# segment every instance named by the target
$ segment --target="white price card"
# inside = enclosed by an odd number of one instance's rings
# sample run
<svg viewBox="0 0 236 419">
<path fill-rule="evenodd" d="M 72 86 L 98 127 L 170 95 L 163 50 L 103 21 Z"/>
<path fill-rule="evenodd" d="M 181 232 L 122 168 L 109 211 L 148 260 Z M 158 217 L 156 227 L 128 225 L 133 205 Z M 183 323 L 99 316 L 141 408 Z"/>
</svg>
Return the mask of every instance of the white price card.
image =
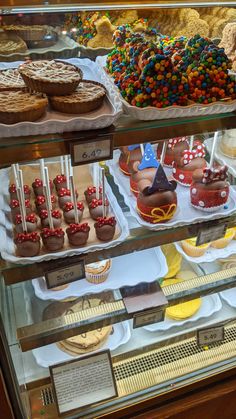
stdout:
<svg viewBox="0 0 236 419">
<path fill-rule="evenodd" d="M 95 354 L 89 355 L 79 359 L 58 364 L 50 367 L 50 371 L 58 412 L 60 416 L 70 412 L 70 413 L 106 400 L 109 400 L 117 397 L 118 393 L 114 376 L 110 351 L 106 350 Z"/>
<path fill-rule="evenodd" d="M 81 260 L 74 264 L 68 265 L 64 267 L 57 269 L 52 270 L 45 272 L 45 278 L 47 286 L 48 289 L 56 287 L 61 285 L 68 284 L 77 280 L 85 278 L 85 273 L 84 260 Z"/>
<path fill-rule="evenodd" d="M 165 310 L 156 309 L 152 309 L 150 310 L 146 310 L 146 311 L 134 314 L 133 319 L 133 328 L 137 328 L 142 327 L 159 322 L 164 321 L 165 314 Z"/>
<path fill-rule="evenodd" d="M 227 223 L 223 223 L 215 226 L 211 226 L 204 228 L 200 229 L 198 233 L 196 245 L 199 246 L 203 244 L 211 242 L 221 238 L 225 235 L 227 227 Z"/>
<path fill-rule="evenodd" d="M 106 135 L 108 136 L 100 137 L 97 139 L 89 139 L 85 141 L 78 142 L 74 142 L 70 144 L 70 152 L 72 160 L 72 165 L 75 166 L 95 162 L 105 160 L 112 159 L 113 155 L 112 136 L 110 135 Z"/>
<path fill-rule="evenodd" d="M 218 326 L 214 327 L 204 329 L 198 330 L 197 331 L 197 342 L 198 346 L 207 346 L 207 345 L 222 341 L 224 340 L 224 327 L 222 326 Z"/>
</svg>

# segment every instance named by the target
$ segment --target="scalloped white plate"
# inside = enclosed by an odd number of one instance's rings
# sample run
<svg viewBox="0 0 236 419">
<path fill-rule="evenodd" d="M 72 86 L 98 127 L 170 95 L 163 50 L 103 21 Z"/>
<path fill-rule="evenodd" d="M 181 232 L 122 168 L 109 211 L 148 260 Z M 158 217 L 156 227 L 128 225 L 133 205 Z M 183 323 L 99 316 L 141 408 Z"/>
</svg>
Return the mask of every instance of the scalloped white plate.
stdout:
<svg viewBox="0 0 236 419">
<path fill-rule="evenodd" d="M 144 221 L 139 215 L 136 209 L 136 198 L 130 190 L 130 181 L 128 176 L 126 176 L 120 171 L 118 163 L 120 152 L 119 150 L 115 150 L 113 156 L 113 160 L 110 160 L 106 163 L 109 168 L 110 172 L 114 178 L 114 180 L 118 187 L 120 192 L 123 196 L 126 204 L 129 208 L 132 216 L 134 216 L 140 225 L 152 230 L 161 230 L 179 226 L 187 225 L 203 221 L 215 219 L 227 216 L 235 212 L 236 204 L 236 191 L 230 186 L 230 196 L 227 205 L 228 208 L 224 209 L 224 208 L 211 213 L 203 212 L 205 211 L 198 210 L 191 206 L 190 201 L 190 196 L 189 187 L 178 185 L 176 190 L 178 199 L 178 205 L 177 210 L 173 218 L 165 223 L 158 223 L 155 225 Z M 171 169 L 163 168 L 169 177 L 172 173 Z"/>
<path fill-rule="evenodd" d="M 222 165 L 226 165 L 228 166 L 228 170 L 232 175 L 232 176 L 236 178 L 236 158 L 231 158 L 226 156 L 221 152 L 220 147 L 220 138 L 216 148 L 215 155 L 215 159 Z M 205 144 L 209 152 L 211 152 L 212 148 L 212 144 L 213 144 L 212 140 L 214 139 L 210 138 L 206 140 L 205 140 L 204 144 Z M 235 145 L 236 143 L 236 137 L 235 139 Z"/>
<path fill-rule="evenodd" d="M 59 291 L 54 291 L 47 289 L 46 284 L 43 278 L 37 278 L 32 280 L 32 284 L 37 297 L 43 300 L 61 300 L 73 296 L 79 297 L 86 294 L 96 293 L 108 290 L 114 290 L 123 286 L 134 286 L 142 282 L 152 282 L 157 279 L 164 277 L 168 271 L 166 260 L 160 248 L 157 247 L 146 250 L 135 252 L 130 254 L 117 257 L 112 260 L 112 266 L 111 271 L 106 281 L 99 284 L 93 284 L 84 279 L 71 283 L 66 289 Z M 146 268 L 148 265 L 148 275 Z"/>
<path fill-rule="evenodd" d="M 227 290 L 226 290 L 219 293 L 220 296 L 223 301 L 224 301 L 232 307 L 236 308 L 236 288 L 232 288 Z"/>
<path fill-rule="evenodd" d="M 199 257 L 192 257 L 186 254 L 183 249 L 180 242 L 178 242 L 174 243 L 175 246 L 177 250 L 187 261 L 197 263 L 211 262 L 215 261 L 219 259 L 223 259 L 231 255 L 236 254 L 236 240 L 232 240 L 228 245 L 228 246 L 222 249 L 218 249 L 211 247 L 207 249 L 204 255 Z"/>
<path fill-rule="evenodd" d="M 64 352 L 58 348 L 56 344 L 50 344 L 37 349 L 33 349 L 32 352 L 38 365 L 47 368 L 52 365 L 62 362 L 68 361 L 79 358 L 86 354 L 82 354 L 74 357 Z M 98 352 L 102 350 L 108 349 L 111 351 L 113 351 L 122 345 L 126 344 L 130 340 L 131 334 L 129 323 L 129 320 L 124 322 L 113 325 L 113 334 L 110 335 L 108 339 L 100 349 L 96 351 L 89 352 L 90 354 Z"/>
<path fill-rule="evenodd" d="M 106 57 L 99 57 L 95 60 L 100 66 L 102 68 L 107 79 L 107 83 L 116 88 L 119 94 L 119 97 L 122 103 L 123 107 L 125 113 L 136 119 L 145 121 L 150 120 L 168 119 L 186 117 L 198 116 L 232 112 L 236 109 L 236 100 L 217 102 L 213 104 L 209 104 L 205 105 L 196 103 L 191 104 L 187 106 L 174 106 L 162 109 L 158 109 L 154 107 L 149 106 L 145 108 L 140 108 L 131 105 L 126 101 L 122 97 L 119 90 L 115 85 L 111 76 L 108 75 L 104 69 L 106 62 Z"/>
<path fill-rule="evenodd" d="M 22 122 L 12 125 L 8 125 L 0 123 L 0 127 L 1 137 L 9 137 L 51 134 L 67 132 L 105 128 L 113 124 L 122 113 L 122 106 L 120 102 L 115 88 L 110 87 L 107 91 L 107 95 L 101 107 L 91 112 L 79 115 L 60 113 L 50 109 L 46 113 L 46 115 L 39 120 L 34 122 Z M 84 79 L 94 80 L 105 85 L 106 81 L 104 77 L 104 72 L 92 61 L 88 59 L 82 59 L 74 58 L 67 60 L 63 60 L 78 66 L 82 70 Z M 0 69 L 13 68 L 17 67 L 22 61 L 10 63 L 0 63 Z"/>
<path fill-rule="evenodd" d="M 166 331 L 176 327 L 183 327 L 201 320 L 209 317 L 220 310 L 221 310 L 222 306 L 221 300 L 217 294 L 202 297 L 202 303 L 200 308 L 197 313 L 193 316 L 187 319 L 181 321 L 179 320 L 174 320 L 166 317 L 164 321 L 162 322 L 150 325 L 143 327 L 147 330 L 151 332 L 162 331 Z"/>
</svg>

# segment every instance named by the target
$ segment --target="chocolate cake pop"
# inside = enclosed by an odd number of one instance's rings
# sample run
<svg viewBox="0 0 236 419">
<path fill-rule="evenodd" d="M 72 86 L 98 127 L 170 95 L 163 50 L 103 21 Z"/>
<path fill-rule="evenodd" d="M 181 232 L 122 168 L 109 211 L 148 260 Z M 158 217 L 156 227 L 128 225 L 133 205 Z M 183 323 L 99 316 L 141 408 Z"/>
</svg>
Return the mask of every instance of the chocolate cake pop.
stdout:
<svg viewBox="0 0 236 419">
<path fill-rule="evenodd" d="M 226 165 L 218 168 L 210 168 L 198 169 L 193 172 L 193 180 L 191 185 L 190 190 L 191 203 L 194 208 L 207 212 L 213 212 L 224 207 L 227 203 L 229 195 L 229 184 L 227 180 L 227 173 L 228 169 Z"/>
<path fill-rule="evenodd" d="M 17 189 L 15 184 L 13 184 L 15 183 L 11 184 L 9 188 L 9 192 L 11 199 L 18 199 L 17 194 Z M 31 188 L 27 185 L 24 185 L 24 198 L 26 199 L 30 199 L 31 192 Z"/>
<path fill-rule="evenodd" d="M 144 154 L 140 163 L 136 161 L 133 165 L 133 172 L 130 177 L 130 188 L 134 195 L 137 197 L 139 192 L 138 185 L 139 181 L 143 179 L 148 179 L 152 181 L 154 177 L 156 172 L 156 168 L 157 168 L 159 164 L 157 160 L 156 159 L 154 152 L 150 143 L 146 143 Z"/>
<path fill-rule="evenodd" d="M 57 251 L 62 249 L 64 245 L 64 236 L 65 234 L 62 228 L 57 228 L 53 229 L 49 228 L 43 228 L 41 234 L 42 240 L 45 248 L 49 251 Z"/>
<path fill-rule="evenodd" d="M 40 195 L 36 197 L 35 204 L 36 207 L 38 212 L 39 212 L 44 209 L 46 209 L 46 199 L 44 195 Z M 55 209 L 56 207 L 56 203 L 57 201 L 55 195 L 51 195 L 51 199 L 52 209 Z"/>
<path fill-rule="evenodd" d="M 25 217 L 26 223 L 27 232 L 29 233 L 33 232 L 37 229 L 38 225 L 38 220 L 37 216 L 33 213 L 30 214 Z M 17 233 L 21 233 L 24 231 L 22 223 L 22 216 L 19 214 L 18 213 L 15 217 L 15 229 Z"/>
<path fill-rule="evenodd" d="M 36 178 L 32 184 L 32 187 L 36 196 L 42 196 L 43 194 L 43 181 L 41 179 L 37 178 Z M 50 181 L 50 190 L 52 194 L 53 188 L 53 184 L 51 180 Z"/>
<path fill-rule="evenodd" d="M 71 223 L 75 223 L 75 212 L 74 205 L 72 202 L 68 202 L 64 205 L 63 210 L 64 218 L 65 222 L 69 224 Z M 78 216 L 79 221 L 81 221 L 83 215 L 84 207 L 83 203 L 80 201 L 81 202 L 77 202 L 77 206 Z"/>
<path fill-rule="evenodd" d="M 119 167 L 122 173 L 128 176 L 132 173 L 133 169 L 133 164 L 136 160 L 140 162 L 142 158 L 142 154 L 141 149 L 139 144 L 134 144 L 136 145 L 122 147 L 120 148 L 121 152 L 119 159 Z"/>
<path fill-rule="evenodd" d="M 140 192 L 137 199 L 137 210 L 141 218 L 150 223 L 155 224 L 159 223 L 163 223 L 171 219 L 174 215 L 176 211 L 177 207 L 177 196 L 175 191 L 177 184 L 175 180 L 170 181 L 168 180 L 164 171 L 161 165 L 159 163 L 153 182 L 148 179 L 143 179 L 139 182 L 139 186 Z"/>
<path fill-rule="evenodd" d="M 16 199 L 12 199 L 10 202 L 11 213 L 14 220 L 17 214 L 20 214 L 20 204 L 18 200 Z M 32 213 L 32 209 L 31 204 L 29 199 L 26 199 L 25 202 L 26 215 L 30 215 L 28 214 Z"/>
<path fill-rule="evenodd" d="M 184 186 L 190 186 L 192 182 L 192 178 L 194 170 L 198 169 L 202 169 L 206 167 L 208 162 L 204 159 L 205 153 L 205 149 L 204 145 L 196 141 L 192 150 L 184 150 L 179 158 L 176 157 L 173 166 L 173 176 L 175 180 L 179 183 Z"/>
<path fill-rule="evenodd" d="M 89 205 L 91 201 L 96 198 L 96 187 L 94 186 L 89 186 L 84 193 L 85 197 L 86 200 Z M 102 188 L 103 187 L 99 186 L 99 199 L 102 199 Z"/>
<path fill-rule="evenodd" d="M 108 241 L 112 240 L 115 234 L 116 224 L 116 220 L 114 216 L 110 217 L 99 217 L 95 223 L 94 226 L 96 233 L 97 238 L 102 241 Z"/>
<path fill-rule="evenodd" d="M 100 217 L 103 217 L 103 204 L 102 199 L 97 199 L 95 198 L 90 202 L 89 207 L 90 216 L 95 220 L 96 220 Z M 106 198 L 104 204 L 106 205 L 104 206 L 105 210 L 105 216 L 107 216 L 109 212 L 109 203 L 107 199 Z"/>
<path fill-rule="evenodd" d="M 54 210 L 52 210 L 51 213 L 53 225 L 54 228 L 58 228 L 61 226 L 62 220 L 62 215 L 60 211 L 56 209 Z M 46 209 L 40 211 L 39 216 L 41 220 L 41 224 L 43 228 L 45 227 L 49 227 L 50 225 L 48 216 L 48 212 Z"/>
<path fill-rule="evenodd" d="M 58 175 L 54 178 L 53 182 L 57 191 L 58 191 L 62 188 L 67 188 L 67 179 L 65 175 L 63 174 L 59 175 Z"/>
<path fill-rule="evenodd" d="M 32 257 L 38 255 L 40 250 L 40 237 L 38 233 L 37 232 L 33 232 L 31 233 L 18 233 L 15 239 L 14 240 L 17 250 L 18 255 L 22 257 Z"/>
<path fill-rule="evenodd" d="M 62 189 L 58 190 L 58 202 L 60 207 L 63 208 L 64 206 L 67 202 L 71 202 L 72 198 L 71 192 L 70 189 L 66 188 L 60 188 Z M 76 197 L 78 197 L 78 193 L 76 191 Z"/>
<path fill-rule="evenodd" d="M 89 235 L 90 228 L 88 224 L 89 223 L 83 223 L 81 224 L 70 224 L 70 226 L 66 229 L 66 233 L 67 233 L 69 243 L 74 246 L 81 246 L 85 245 L 88 239 Z"/>
</svg>

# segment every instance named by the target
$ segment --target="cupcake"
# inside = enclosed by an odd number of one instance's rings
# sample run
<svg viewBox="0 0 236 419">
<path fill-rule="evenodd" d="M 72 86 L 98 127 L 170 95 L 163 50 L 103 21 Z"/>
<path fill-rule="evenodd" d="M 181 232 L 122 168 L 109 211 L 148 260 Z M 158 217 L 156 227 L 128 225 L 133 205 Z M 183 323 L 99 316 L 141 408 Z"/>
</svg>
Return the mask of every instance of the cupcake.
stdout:
<svg viewBox="0 0 236 419">
<path fill-rule="evenodd" d="M 103 282 L 107 279 L 111 269 L 112 263 L 111 259 L 106 259 L 108 260 L 105 260 L 85 265 L 85 274 L 87 281 L 94 284 L 98 284 Z"/>
<path fill-rule="evenodd" d="M 37 216 L 33 213 L 32 213 L 26 216 L 26 222 L 27 232 L 29 233 L 33 232 L 37 229 L 38 225 L 38 220 Z M 22 218 L 20 214 L 17 214 L 15 218 L 15 229 L 17 233 L 22 233 L 23 231 Z"/>
<path fill-rule="evenodd" d="M 17 191 L 16 186 L 15 184 L 11 184 L 9 188 L 9 192 L 11 199 L 17 199 Z M 24 185 L 23 190 L 24 188 L 24 198 L 26 199 L 30 199 L 31 191 L 30 187 L 28 185 Z"/>
<path fill-rule="evenodd" d="M 63 208 L 68 201 L 69 203 L 72 199 L 71 193 L 70 189 L 64 188 L 62 188 L 58 190 L 58 202 L 60 207 Z M 76 191 L 76 197 L 78 197 L 78 193 Z"/>
<path fill-rule="evenodd" d="M 67 186 L 67 179 L 65 175 L 63 174 L 59 175 L 58 175 L 54 178 L 53 182 L 57 191 L 61 189 L 62 188 L 66 188 Z"/>
<path fill-rule="evenodd" d="M 94 225 L 94 226 L 96 233 L 97 238 L 102 241 L 108 241 L 112 240 L 115 234 L 116 225 L 116 221 L 115 217 L 99 217 Z"/>
<path fill-rule="evenodd" d="M 42 240 L 45 248 L 49 251 L 57 251 L 62 249 L 64 245 L 64 236 L 65 234 L 62 228 L 51 229 L 49 228 L 43 228 L 41 234 Z"/>
<path fill-rule="evenodd" d="M 103 204 L 102 199 L 98 199 L 97 201 L 96 197 L 94 200 L 93 198 L 89 205 L 89 210 L 91 218 L 95 219 L 96 221 L 99 217 L 103 217 Z M 107 199 L 105 199 L 105 218 L 108 214 L 109 210 L 109 203 Z"/>
<path fill-rule="evenodd" d="M 89 186 L 85 191 L 84 193 L 85 197 L 86 200 L 88 204 L 94 199 L 96 199 L 96 187 L 94 186 Z M 102 199 L 102 187 L 99 187 L 99 199 Z"/>
<path fill-rule="evenodd" d="M 196 246 L 197 237 L 194 238 L 192 238 L 181 241 L 181 245 L 184 251 L 188 256 L 195 257 L 199 257 L 204 255 L 206 251 L 210 246 L 210 243 L 206 243 L 199 246 Z"/>
<path fill-rule="evenodd" d="M 64 205 L 63 209 L 64 219 L 67 224 L 74 223 L 75 223 L 75 214 L 74 205 L 72 202 L 68 202 Z M 77 202 L 77 206 L 78 214 L 79 221 L 81 221 L 83 215 L 84 207 L 83 203 L 81 202 Z"/>
<path fill-rule="evenodd" d="M 59 228 L 61 226 L 62 220 L 62 215 L 60 211 L 56 209 L 54 210 L 52 210 L 51 213 L 53 223 L 53 227 L 55 228 Z M 41 224 L 43 228 L 45 227 L 49 227 L 49 224 L 48 211 L 44 209 L 40 211 L 39 216 L 41 220 Z"/>
<path fill-rule="evenodd" d="M 213 248 L 220 249 L 225 248 L 234 238 L 235 234 L 235 230 L 232 228 L 228 228 L 226 232 L 224 237 L 219 239 L 212 242 L 211 241 L 211 245 Z"/>
<path fill-rule="evenodd" d="M 32 184 L 32 187 L 36 196 L 41 195 L 41 196 L 44 195 L 43 182 L 41 179 L 37 178 L 36 178 Z M 49 182 L 50 190 L 52 193 L 53 187 L 53 185 L 51 180 Z"/>
<path fill-rule="evenodd" d="M 85 245 L 88 239 L 89 235 L 90 228 L 88 224 L 89 223 L 83 223 L 81 224 L 70 224 L 70 226 L 66 229 L 67 237 L 68 235 L 68 240 L 71 245 L 79 247 Z"/>
<path fill-rule="evenodd" d="M 16 199 L 12 199 L 9 204 L 11 209 L 11 213 L 14 221 L 16 215 L 20 214 L 20 204 L 18 200 Z M 25 205 L 26 215 L 30 215 L 28 214 L 32 213 L 32 209 L 31 204 L 29 199 L 26 199 L 25 201 Z"/>
<path fill-rule="evenodd" d="M 36 197 L 35 204 L 36 208 L 38 212 L 47 208 L 46 203 L 46 199 L 44 195 L 39 195 Z M 56 199 L 55 195 L 51 195 L 51 199 L 52 209 L 55 209 L 56 207 Z"/>
<path fill-rule="evenodd" d="M 38 233 L 37 232 L 34 232 L 30 233 L 18 233 L 14 241 L 17 249 L 17 254 L 18 252 L 19 256 L 26 257 L 32 257 L 38 255 L 40 251 L 40 237 Z"/>
</svg>

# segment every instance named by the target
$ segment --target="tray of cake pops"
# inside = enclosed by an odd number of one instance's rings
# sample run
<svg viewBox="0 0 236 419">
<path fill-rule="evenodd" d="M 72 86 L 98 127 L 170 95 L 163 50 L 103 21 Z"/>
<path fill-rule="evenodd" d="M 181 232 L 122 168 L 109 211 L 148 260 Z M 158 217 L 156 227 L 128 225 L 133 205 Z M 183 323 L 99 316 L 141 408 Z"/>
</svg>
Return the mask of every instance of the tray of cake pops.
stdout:
<svg viewBox="0 0 236 419">
<path fill-rule="evenodd" d="M 83 166 L 72 168 L 69 156 L 63 156 L 60 161 L 48 161 L 40 160 L 40 164 L 16 165 L 0 171 L 0 177 L 3 188 L 3 193 L 0 198 L 1 257 L 5 260 L 20 264 L 31 263 L 84 253 L 115 246 L 124 241 L 129 234 L 128 224 L 105 178 L 104 169 L 97 164 Z"/>
<path fill-rule="evenodd" d="M 193 138 L 182 137 L 171 139 L 155 151 L 151 144 L 130 146 L 115 151 L 113 160 L 106 163 L 131 213 L 135 217 L 139 224 L 149 229 L 160 230 L 196 223 L 228 216 L 235 212 L 236 198 L 236 193 L 233 187 L 228 184 L 226 166 L 213 166 L 214 154 L 213 150 L 210 164 L 205 159 L 205 149 L 203 144 Z"/>
</svg>

